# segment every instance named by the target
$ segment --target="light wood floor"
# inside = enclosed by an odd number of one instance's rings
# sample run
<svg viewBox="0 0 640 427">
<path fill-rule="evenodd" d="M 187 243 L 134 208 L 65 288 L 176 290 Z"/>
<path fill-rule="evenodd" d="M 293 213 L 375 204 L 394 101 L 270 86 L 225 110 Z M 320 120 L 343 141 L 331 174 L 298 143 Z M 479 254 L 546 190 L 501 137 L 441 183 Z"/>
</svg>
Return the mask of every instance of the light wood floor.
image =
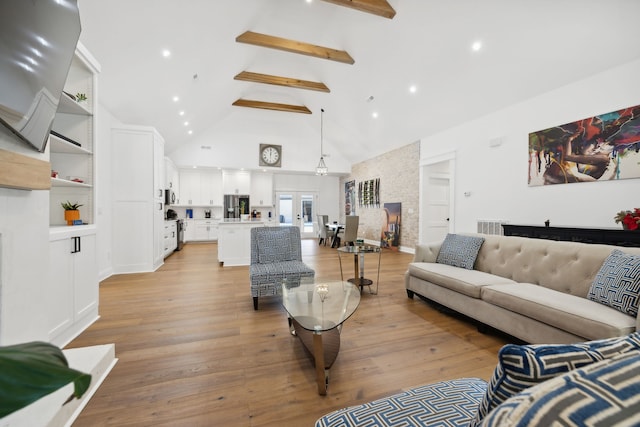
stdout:
<svg viewBox="0 0 640 427">
<path fill-rule="evenodd" d="M 481 335 L 471 322 L 438 311 L 418 298 L 409 300 L 404 289 L 403 275 L 412 255 L 387 251 L 383 252 L 379 295 L 369 295 L 365 289 L 358 310 L 344 325 L 340 352 L 331 370 L 327 397 L 317 394 L 313 362 L 296 337 L 290 335 L 286 315 L 277 298 L 261 298 L 259 311 L 253 310 L 248 281 L 248 267 L 219 267 L 216 244 L 187 244 L 182 251 L 174 253 L 157 272 L 114 276 L 102 282 L 100 288 L 100 319 L 67 347 L 114 343 L 119 361 L 83 411 L 73 426 L 311 426 L 318 417 L 332 410 L 392 394 L 410 387 L 441 380 L 464 377 L 489 378 L 496 363 L 496 353 L 508 339 L 495 334 Z M 318 246 L 316 240 L 303 240 L 303 259 L 316 270 L 316 277 L 331 279 L 341 278 L 336 250 Z M 375 264 L 369 256 L 365 262 L 368 268 Z M 345 268 L 352 272 L 352 263 Z"/>
</svg>

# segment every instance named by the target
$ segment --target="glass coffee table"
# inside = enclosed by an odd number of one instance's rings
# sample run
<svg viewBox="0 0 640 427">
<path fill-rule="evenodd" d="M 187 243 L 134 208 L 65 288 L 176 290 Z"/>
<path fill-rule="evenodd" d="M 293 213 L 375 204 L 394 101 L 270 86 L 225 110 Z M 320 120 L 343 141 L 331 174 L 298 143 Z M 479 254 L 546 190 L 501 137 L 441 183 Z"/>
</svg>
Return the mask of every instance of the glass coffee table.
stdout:
<svg viewBox="0 0 640 427">
<path fill-rule="evenodd" d="M 284 280 L 282 284 L 282 297 L 283 305 L 288 314 L 291 333 L 299 338 L 307 350 L 314 356 L 317 386 L 319 395 L 326 395 L 328 382 L 328 371 L 337 357 L 340 345 L 340 333 L 343 323 L 354 313 L 360 302 L 360 292 L 353 283 L 341 281 L 325 281 L 313 278 L 304 278 L 297 280 Z"/>
</svg>

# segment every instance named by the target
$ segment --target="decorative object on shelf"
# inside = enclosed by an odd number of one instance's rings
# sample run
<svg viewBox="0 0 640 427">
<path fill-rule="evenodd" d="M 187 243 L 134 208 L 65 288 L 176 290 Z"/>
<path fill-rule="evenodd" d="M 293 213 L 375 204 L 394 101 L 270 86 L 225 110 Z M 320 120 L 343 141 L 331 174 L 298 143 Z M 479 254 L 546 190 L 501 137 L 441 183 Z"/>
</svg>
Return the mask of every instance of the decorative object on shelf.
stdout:
<svg viewBox="0 0 640 427">
<path fill-rule="evenodd" d="M 359 183 L 358 191 L 359 205 L 366 207 L 380 207 L 379 190 L 380 192 L 380 177 L 375 179 L 368 180 Z"/>
<path fill-rule="evenodd" d="M 282 153 L 282 149 L 281 145 L 264 144 L 260 144 L 259 153 L 259 165 L 262 166 L 277 167 L 281 167 Z"/>
<path fill-rule="evenodd" d="M 546 221 L 545 219 L 544 225 L 545 223 L 545 227 L 549 227 L 550 225 L 550 221 L 548 218 Z"/>
<path fill-rule="evenodd" d="M 29 342 L 10 346 L 0 347 L 0 366 L 2 366 L 2 374 L 0 378 L 0 419 L 73 382 L 74 386 L 74 391 L 65 404 L 75 398 L 80 398 L 89 388 L 92 376 L 70 368 L 67 360 L 60 348 L 46 342 Z"/>
<path fill-rule="evenodd" d="M 640 178 L 640 154 L 636 147 L 640 142 L 640 135 L 637 130 L 640 125 L 640 105 L 638 105 L 534 132 L 529 134 L 529 186 L 626 179 L 631 178 Z"/>
<path fill-rule="evenodd" d="M 321 115 L 320 138 L 320 159 L 318 164 L 316 168 L 316 175 L 324 176 L 328 174 L 328 169 L 324 161 L 323 154 L 323 120 L 324 110 L 325 109 L 321 108 Z"/>
<path fill-rule="evenodd" d="M 85 93 L 77 93 L 75 96 L 75 98 L 76 102 L 80 103 L 85 102 L 87 101 L 87 97 Z"/>
<path fill-rule="evenodd" d="M 628 230 L 638 230 L 640 227 L 640 208 L 634 208 L 634 210 L 626 210 L 618 212 L 614 218 L 616 223 L 622 223 L 623 229 Z"/>
<path fill-rule="evenodd" d="M 80 220 L 80 213 L 78 209 L 79 207 L 83 206 L 82 204 L 74 203 L 73 204 L 68 201 L 60 204 L 65 209 L 64 218 L 68 225 L 74 225 L 75 221 Z"/>
</svg>

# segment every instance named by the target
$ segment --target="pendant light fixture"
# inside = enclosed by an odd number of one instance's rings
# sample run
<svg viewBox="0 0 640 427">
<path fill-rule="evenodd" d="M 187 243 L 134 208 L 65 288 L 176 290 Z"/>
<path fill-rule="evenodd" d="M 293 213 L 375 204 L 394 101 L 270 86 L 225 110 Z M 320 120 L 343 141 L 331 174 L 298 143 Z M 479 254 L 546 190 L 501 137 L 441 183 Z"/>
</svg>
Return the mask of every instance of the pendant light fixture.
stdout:
<svg viewBox="0 0 640 427">
<path fill-rule="evenodd" d="M 324 161 L 323 156 L 323 121 L 324 109 L 321 108 L 321 128 L 320 137 L 321 135 L 320 142 L 320 160 L 317 167 L 316 168 L 316 175 L 318 175 L 322 176 L 327 175 L 328 171 L 328 169 Z"/>
</svg>

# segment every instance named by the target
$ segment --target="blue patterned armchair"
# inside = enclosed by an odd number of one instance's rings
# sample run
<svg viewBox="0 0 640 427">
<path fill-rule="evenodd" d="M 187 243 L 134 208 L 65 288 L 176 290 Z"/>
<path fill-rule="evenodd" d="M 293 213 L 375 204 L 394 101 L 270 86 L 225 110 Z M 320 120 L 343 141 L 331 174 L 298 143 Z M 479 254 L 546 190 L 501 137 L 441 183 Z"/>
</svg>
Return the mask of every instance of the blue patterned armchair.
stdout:
<svg viewBox="0 0 640 427">
<path fill-rule="evenodd" d="M 258 310 L 258 297 L 281 295 L 281 279 L 295 280 L 304 277 L 314 277 L 315 271 L 302 262 L 300 231 L 298 227 L 256 227 L 251 229 L 251 259 L 249 271 L 251 294 L 253 298 L 254 309 Z"/>
</svg>

